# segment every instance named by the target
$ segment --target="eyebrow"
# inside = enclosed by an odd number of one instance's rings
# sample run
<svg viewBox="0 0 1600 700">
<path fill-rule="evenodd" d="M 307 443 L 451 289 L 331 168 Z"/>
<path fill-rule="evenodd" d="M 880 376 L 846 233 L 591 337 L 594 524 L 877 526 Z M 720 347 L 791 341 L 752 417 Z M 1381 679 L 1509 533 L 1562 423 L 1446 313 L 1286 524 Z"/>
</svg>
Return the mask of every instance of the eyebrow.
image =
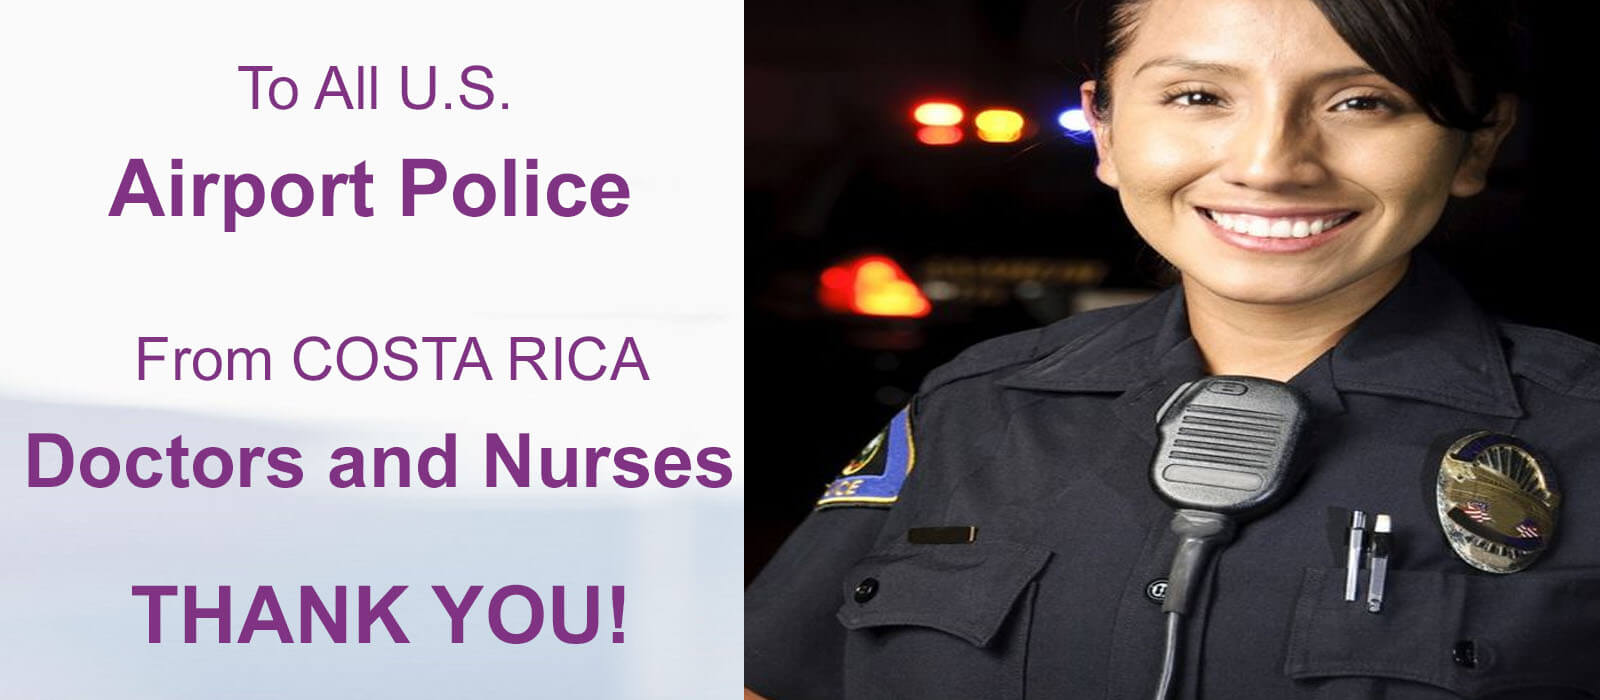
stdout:
<svg viewBox="0 0 1600 700">
<path fill-rule="evenodd" d="M 1198 71 L 1219 73 L 1240 78 L 1244 72 L 1241 68 L 1229 64 L 1196 60 L 1173 56 L 1151 59 L 1134 72 L 1135 77 L 1146 69 L 1154 67 L 1172 67 Z M 1374 70 L 1364 65 L 1354 66 L 1355 65 L 1323 71 L 1311 77 L 1315 81 L 1322 81 L 1370 75 L 1380 75 Z"/>
</svg>

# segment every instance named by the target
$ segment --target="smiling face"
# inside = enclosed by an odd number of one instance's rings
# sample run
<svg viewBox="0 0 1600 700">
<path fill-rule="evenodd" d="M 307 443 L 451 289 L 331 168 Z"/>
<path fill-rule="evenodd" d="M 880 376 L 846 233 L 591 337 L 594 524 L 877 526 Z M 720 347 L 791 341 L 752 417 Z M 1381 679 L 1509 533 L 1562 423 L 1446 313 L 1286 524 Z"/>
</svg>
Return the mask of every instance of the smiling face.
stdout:
<svg viewBox="0 0 1600 700">
<path fill-rule="evenodd" d="M 1266 304 L 1301 304 L 1342 297 L 1370 305 L 1391 287 L 1405 269 L 1407 254 L 1435 225 L 1450 195 L 1470 196 L 1481 190 L 1494 152 L 1513 122 L 1514 104 L 1509 97 L 1500 103 L 1497 126 L 1468 134 L 1433 122 L 1411 96 L 1371 69 L 1344 40 L 1310 0 L 1147 0 L 1135 21 L 1133 40 L 1106 75 L 1112 89 L 1110 115 L 1090 116 L 1099 157 L 1098 178 L 1117 189 L 1127 216 L 1143 238 L 1183 273 L 1186 288 L 1236 301 Z M 1097 85 L 1092 81 L 1082 85 L 1083 105 L 1092 104 Z"/>
</svg>

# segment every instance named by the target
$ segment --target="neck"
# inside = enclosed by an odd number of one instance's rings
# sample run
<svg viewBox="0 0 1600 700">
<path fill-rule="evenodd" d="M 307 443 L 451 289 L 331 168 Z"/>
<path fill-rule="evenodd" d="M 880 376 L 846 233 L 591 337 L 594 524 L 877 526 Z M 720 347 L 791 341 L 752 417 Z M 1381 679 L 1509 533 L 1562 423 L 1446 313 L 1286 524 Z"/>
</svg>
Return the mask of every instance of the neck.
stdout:
<svg viewBox="0 0 1600 700">
<path fill-rule="evenodd" d="M 1269 304 L 1240 301 L 1220 296 L 1185 275 L 1182 280 L 1191 332 L 1204 358 L 1209 373 L 1243 375 L 1287 381 L 1340 341 L 1350 331 L 1355 322 L 1397 285 L 1407 269 L 1408 259 L 1404 259 L 1344 288 L 1316 299 L 1288 304 Z"/>
</svg>

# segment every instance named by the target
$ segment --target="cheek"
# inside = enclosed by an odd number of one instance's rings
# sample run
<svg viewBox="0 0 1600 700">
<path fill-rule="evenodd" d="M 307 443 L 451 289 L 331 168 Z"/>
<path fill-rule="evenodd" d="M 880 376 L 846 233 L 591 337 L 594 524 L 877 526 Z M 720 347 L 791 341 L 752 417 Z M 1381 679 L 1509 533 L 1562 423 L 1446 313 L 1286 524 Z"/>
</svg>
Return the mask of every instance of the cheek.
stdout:
<svg viewBox="0 0 1600 700">
<path fill-rule="evenodd" d="M 1119 177 L 1119 188 L 1123 202 L 1131 207 L 1171 209 L 1174 194 L 1201 178 L 1209 169 L 1209 162 L 1216 146 L 1203 138 L 1203 131 L 1192 128 L 1182 129 L 1163 128 L 1150 120 L 1136 120 L 1131 117 L 1118 133 L 1124 137 L 1114 143 L 1113 155 Z"/>
<path fill-rule="evenodd" d="M 1422 221 L 1430 229 L 1446 202 L 1459 153 L 1459 144 L 1441 127 L 1399 131 L 1388 138 L 1349 139 L 1331 151 L 1341 154 L 1338 170 L 1347 179 L 1366 189 L 1386 210 L 1385 216 L 1403 226 L 1408 222 Z M 1417 232 L 1418 238 L 1427 231 Z"/>
</svg>

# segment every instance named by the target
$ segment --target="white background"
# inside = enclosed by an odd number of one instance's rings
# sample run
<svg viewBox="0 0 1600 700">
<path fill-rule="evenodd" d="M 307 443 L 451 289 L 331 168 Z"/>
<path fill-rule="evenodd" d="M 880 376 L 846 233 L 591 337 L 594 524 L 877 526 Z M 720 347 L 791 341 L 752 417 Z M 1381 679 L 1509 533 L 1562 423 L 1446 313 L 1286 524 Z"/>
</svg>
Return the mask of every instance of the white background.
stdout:
<svg viewBox="0 0 1600 700">
<path fill-rule="evenodd" d="M 740 683 L 742 424 L 742 5 L 727 3 L 278 3 L 262 5 L 113 3 L 12 6 L 0 34 L 5 89 L 0 296 L 0 698 L 387 697 L 736 697 Z M 131 585 L 232 585 L 236 632 L 255 586 L 410 585 L 396 612 L 413 644 L 280 644 L 269 634 L 248 645 L 215 643 L 215 622 L 201 623 L 201 644 L 146 644 L 144 600 L 129 595 Z M 308 483 L 296 489 L 26 488 L 27 432 L 61 432 L 77 446 L 163 446 L 178 433 L 191 445 L 300 447 Z M 128 158 L 143 157 L 164 194 L 169 158 L 184 158 L 184 173 L 335 174 L 367 161 L 374 218 L 354 217 L 345 191 L 337 217 L 259 215 L 226 234 L 215 197 L 206 217 L 150 217 L 137 205 L 118 218 L 106 216 Z M 734 483 L 724 489 L 482 489 L 482 432 L 531 433 L 536 446 L 724 447 L 733 453 Z M 499 179 L 501 158 L 539 158 L 541 175 L 621 173 L 631 186 L 630 210 L 621 217 L 459 217 L 442 197 L 425 202 L 418 217 L 400 217 L 399 160 L 421 156 Z M 468 619 L 468 644 L 449 645 L 446 619 L 426 587 L 627 585 L 623 644 L 611 644 L 608 601 L 597 642 L 571 647 L 546 632 L 522 647 L 493 641 L 483 618 L 488 591 Z M 429 362 L 415 381 L 299 381 L 287 363 L 296 340 L 308 336 L 478 336 L 497 379 L 433 382 Z M 336 491 L 320 485 L 333 444 L 429 446 L 448 430 L 459 434 L 460 489 Z M 636 338 L 650 382 L 505 381 L 505 338 L 509 336 Z M 174 347 L 267 347 L 275 356 L 272 382 L 136 380 L 137 336 L 168 335 Z M 461 67 L 488 65 L 500 110 L 406 111 L 399 102 L 399 65 L 438 66 L 442 100 L 454 95 Z M 378 110 L 310 109 L 328 65 L 339 65 L 352 92 L 355 65 L 379 65 Z M 269 65 L 301 86 L 294 110 L 250 110 L 249 78 L 237 65 Z M 167 615 L 164 637 L 179 640 L 178 617 Z"/>
</svg>

